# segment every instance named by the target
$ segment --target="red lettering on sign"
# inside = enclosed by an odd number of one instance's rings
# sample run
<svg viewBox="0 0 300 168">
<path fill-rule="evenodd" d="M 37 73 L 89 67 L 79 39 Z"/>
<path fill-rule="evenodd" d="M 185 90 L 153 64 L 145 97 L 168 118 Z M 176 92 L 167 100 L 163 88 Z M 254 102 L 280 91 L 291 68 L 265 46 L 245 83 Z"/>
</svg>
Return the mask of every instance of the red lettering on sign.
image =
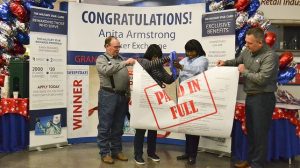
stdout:
<svg viewBox="0 0 300 168">
<path fill-rule="evenodd" d="M 74 80 L 73 83 L 73 130 L 74 130 L 78 129 L 82 127 L 82 80 Z"/>
<path fill-rule="evenodd" d="M 170 98 L 164 90 L 157 92 L 154 93 L 156 97 L 157 101 L 159 105 L 162 104 L 163 101 L 166 102 L 170 101 Z"/>
<path fill-rule="evenodd" d="M 173 119 L 177 119 L 179 117 L 184 117 L 190 115 L 190 114 L 198 112 L 198 109 L 195 107 L 194 102 L 195 101 L 191 100 L 190 101 L 182 103 L 183 104 L 178 104 L 174 106 L 173 105 L 170 109 L 172 114 Z"/>
</svg>

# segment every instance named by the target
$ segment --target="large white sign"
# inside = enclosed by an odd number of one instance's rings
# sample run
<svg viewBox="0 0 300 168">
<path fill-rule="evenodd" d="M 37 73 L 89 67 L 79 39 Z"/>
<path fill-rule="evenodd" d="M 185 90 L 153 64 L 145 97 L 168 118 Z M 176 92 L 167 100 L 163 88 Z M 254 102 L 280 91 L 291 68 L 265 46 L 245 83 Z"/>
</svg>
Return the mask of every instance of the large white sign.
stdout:
<svg viewBox="0 0 300 168">
<path fill-rule="evenodd" d="M 161 88 L 141 66 L 138 63 L 134 65 L 133 89 L 132 93 L 131 126 L 135 128 L 162 130 L 192 134 L 219 137 L 230 137 L 233 121 L 236 99 L 239 73 L 236 67 L 216 67 L 182 82 L 177 89 L 177 97 L 171 98 L 167 92 Z"/>
</svg>

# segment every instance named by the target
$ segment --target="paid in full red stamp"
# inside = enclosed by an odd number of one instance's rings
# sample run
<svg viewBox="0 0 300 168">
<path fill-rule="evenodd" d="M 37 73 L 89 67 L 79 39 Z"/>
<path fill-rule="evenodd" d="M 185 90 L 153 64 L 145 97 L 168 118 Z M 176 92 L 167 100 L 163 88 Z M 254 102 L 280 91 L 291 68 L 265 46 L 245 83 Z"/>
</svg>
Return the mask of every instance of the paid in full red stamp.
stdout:
<svg viewBox="0 0 300 168">
<path fill-rule="evenodd" d="M 147 103 L 152 113 L 156 123 L 158 129 L 165 129 L 174 127 L 178 126 L 213 115 L 218 113 L 213 95 L 206 77 L 204 72 L 199 75 L 189 79 L 183 82 L 178 86 L 177 91 L 177 101 L 172 100 L 165 90 L 161 88 L 156 84 L 144 88 L 144 92 L 146 96 Z"/>
</svg>

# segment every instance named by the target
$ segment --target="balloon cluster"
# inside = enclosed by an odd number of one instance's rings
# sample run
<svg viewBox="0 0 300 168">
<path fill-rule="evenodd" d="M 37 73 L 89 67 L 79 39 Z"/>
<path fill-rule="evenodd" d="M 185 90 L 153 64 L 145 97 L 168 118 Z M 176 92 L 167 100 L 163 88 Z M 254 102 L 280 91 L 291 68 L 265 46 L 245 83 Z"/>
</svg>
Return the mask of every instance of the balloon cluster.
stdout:
<svg viewBox="0 0 300 168">
<path fill-rule="evenodd" d="M 258 10 L 260 4 L 259 0 L 208 0 L 209 6 L 209 11 L 217 11 L 235 8 L 237 10 L 236 23 L 236 56 L 238 56 L 241 51 L 245 48 L 245 38 L 247 30 L 253 27 L 258 27 L 262 28 L 265 32 L 265 43 L 271 47 L 275 44 L 276 40 L 276 34 L 268 30 L 271 24 L 270 20 L 264 18 L 264 15 L 262 11 Z M 297 71 L 296 70 L 296 64 L 293 60 L 293 54 L 290 52 L 283 52 L 279 58 L 279 70 L 277 78 L 277 83 L 280 85 L 286 84 L 292 80 L 296 75 Z M 295 98 L 288 92 L 283 90 L 279 90 L 276 95 L 278 101 L 290 104 L 296 104 L 300 105 L 300 100 Z"/>
<path fill-rule="evenodd" d="M 276 40 L 276 34 L 272 32 L 268 31 L 267 31 L 271 24 L 269 20 L 265 18 L 263 12 L 258 10 L 260 6 L 260 1 L 258 0 L 209 0 L 209 10 L 212 11 L 217 11 L 236 8 L 235 9 L 237 10 L 236 23 L 236 56 L 242 50 L 245 44 L 245 38 L 247 30 L 251 28 L 252 27 L 261 27 L 265 32 L 265 42 L 271 47 L 273 46 Z"/>
<path fill-rule="evenodd" d="M 290 81 L 295 77 L 297 72 L 295 67 L 296 63 L 294 62 L 293 61 L 294 56 L 293 55 L 291 52 L 287 52 L 287 51 L 281 54 L 279 58 L 279 72 L 277 78 L 278 85 L 279 84 L 286 84 Z"/>
<path fill-rule="evenodd" d="M 8 1 L 4 1 L 4 3 L 0 4 L 0 74 L 8 75 L 7 67 L 11 59 L 15 59 L 21 57 L 26 52 L 26 48 L 23 46 L 29 44 L 29 28 L 28 23 L 30 15 L 31 7 L 34 6 L 45 8 L 49 8 L 53 9 L 53 3 L 57 0 L 12 0 Z"/>
<path fill-rule="evenodd" d="M 276 34 L 268 30 L 271 24 L 270 20 L 264 18 L 264 13 L 258 9 L 260 6 L 260 0 L 234 0 L 236 1 L 230 0 L 209 0 L 209 11 L 217 11 L 235 8 L 237 10 L 236 23 L 236 55 L 240 54 L 240 51 L 244 49 L 246 32 L 252 27 L 258 27 L 262 28 L 265 32 L 265 40 L 266 44 L 272 48 L 276 41 Z M 283 52 L 280 56 L 280 68 L 277 80 L 278 84 L 286 84 L 294 78 L 296 74 L 295 63 L 293 63 L 293 54 L 290 52 Z"/>
</svg>

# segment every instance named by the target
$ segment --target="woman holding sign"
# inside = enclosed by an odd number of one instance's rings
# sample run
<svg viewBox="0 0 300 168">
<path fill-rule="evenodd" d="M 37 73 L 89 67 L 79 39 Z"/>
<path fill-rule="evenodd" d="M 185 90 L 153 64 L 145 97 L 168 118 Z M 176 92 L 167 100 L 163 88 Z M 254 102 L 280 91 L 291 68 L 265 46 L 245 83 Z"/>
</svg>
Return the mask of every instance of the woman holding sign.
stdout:
<svg viewBox="0 0 300 168">
<path fill-rule="evenodd" d="M 180 70 L 179 77 L 179 83 L 191 77 L 199 74 L 207 70 L 208 68 L 208 60 L 205 56 L 206 54 L 201 45 L 200 42 L 194 39 L 190 39 L 185 45 L 185 47 L 186 57 L 179 62 L 175 61 L 174 66 Z M 191 165 L 195 164 L 200 136 L 186 134 L 185 151 L 186 152 L 182 155 L 177 157 L 177 160 L 188 160 L 187 163 Z"/>
<path fill-rule="evenodd" d="M 175 81 L 177 76 L 175 74 L 175 78 L 171 75 L 164 69 L 163 64 L 170 61 L 171 60 L 170 56 L 168 57 L 162 58 L 162 52 L 161 48 L 157 45 L 155 44 L 151 44 L 147 49 L 145 54 L 143 58 L 137 59 L 137 60 L 142 66 L 149 74 L 158 84 L 159 86 L 164 87 L 164 83 L 169 84 L 170 84 Z M 136 129 L 136 131 L 134 141 L 134 153 L 135 157 L 134 158 L 137 164 L 145 164 L 145 162 L 142 156 L 143 154 L 143 149 L 144 137 L 146 130 L 144 129 Z M 148 146 L 147 151 L 148 157 L 154 161 L 158 162 L 160 159 L 156 154 L 156 145 L 157 131 L 155 130 L 148 130 L 147 143 Z"/>
</svg>

